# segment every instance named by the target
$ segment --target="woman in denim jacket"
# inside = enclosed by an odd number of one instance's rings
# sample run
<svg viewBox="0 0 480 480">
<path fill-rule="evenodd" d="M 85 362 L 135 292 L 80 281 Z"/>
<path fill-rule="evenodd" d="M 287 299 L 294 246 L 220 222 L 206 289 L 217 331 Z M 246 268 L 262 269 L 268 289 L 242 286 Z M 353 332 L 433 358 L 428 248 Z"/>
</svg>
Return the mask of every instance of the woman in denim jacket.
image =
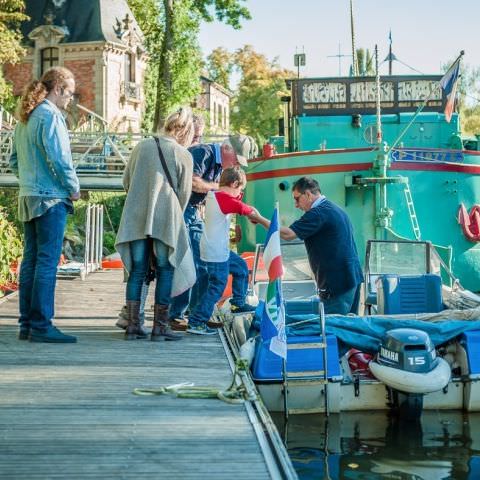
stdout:
<svg viewBox="0 0 480 480">
<path fill-rule="evenodd" d="M 53 67 L 45 72 L 40 80 L 32 81 L 26 88 L 20 102 L 18 115 L 20 120 L 15 131 L 10 167 L 19 180 L 19 202 L 18 215 L 24 226 L 24 249 L 19 281 L 20 325 L 19 339 L 34 342 L 63 343 L 75 343 L 77 338 L 63 333 L 52 325 L 57 265 L 61 254 L 67 213 L 73 213 L 73 202 L 79 199 L 79 182 L 73 166 L 68 131 L 62 112 L 70 102 L 76 89 L 73 75 L 67 68 Z"/>
</svg>

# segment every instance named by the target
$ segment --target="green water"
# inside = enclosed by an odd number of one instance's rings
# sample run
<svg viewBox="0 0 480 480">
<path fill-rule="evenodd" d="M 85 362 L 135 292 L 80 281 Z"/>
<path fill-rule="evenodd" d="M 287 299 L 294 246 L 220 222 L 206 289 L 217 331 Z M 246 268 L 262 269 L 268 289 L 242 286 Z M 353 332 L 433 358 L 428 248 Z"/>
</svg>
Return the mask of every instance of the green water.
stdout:
<svg viewBox="0 0 480 480">
<path fill-rule="evenodd" d="M 376 480 L 380 479 L 399 480 L 480 480 L 480 413 L 466 414 L 460 412 L 428 411 L 423 413 L 420 423 L 408 423 L 388 416 L 386 412 L 354 412 L 331 415 L 326 421 L 324 415 L 291 415 L 286 425 L 282 415 L 275 415 L 274 420 L 285 441 L 294 466 L 300 479 L 355 479 Z"/>
</svg>

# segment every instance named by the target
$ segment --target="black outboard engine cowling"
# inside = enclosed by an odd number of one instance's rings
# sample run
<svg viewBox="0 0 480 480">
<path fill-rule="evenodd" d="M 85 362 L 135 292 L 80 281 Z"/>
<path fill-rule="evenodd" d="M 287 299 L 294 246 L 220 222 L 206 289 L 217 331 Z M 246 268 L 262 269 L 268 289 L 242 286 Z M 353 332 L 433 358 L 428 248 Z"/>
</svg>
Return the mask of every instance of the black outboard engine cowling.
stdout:
<svg viewBox="0 0 480 480">
<path fill-rule="evenodd" d="M 381 342 L 379 352 L 377 358 L 378 363 L 389 367 L 417 373 L 426 373 L 431 371 L 437 366 L 438 360 L 436 354 L 435 348 L 428 334 L 420 330 L 405 328 L 400 328 L 387 331 Z"/>
<path fill-rule="evenodd" d="M 436 354 L 435 348 L 428 334 L 423 331 L 409 328 L 400 328 L 387 331 L 382 339 L 376 360 L 379 365 L 383 365 L 392 368 L 414 373 L 428 373 L 435 369 L 439 361 Z M 392 409 L 402 418 L 409 421 L 419 421 L 423 407 L 423 394 L 419 393 L 408 393 L 391 387 L 387 387 L 388 395 Z"/>
</svg>

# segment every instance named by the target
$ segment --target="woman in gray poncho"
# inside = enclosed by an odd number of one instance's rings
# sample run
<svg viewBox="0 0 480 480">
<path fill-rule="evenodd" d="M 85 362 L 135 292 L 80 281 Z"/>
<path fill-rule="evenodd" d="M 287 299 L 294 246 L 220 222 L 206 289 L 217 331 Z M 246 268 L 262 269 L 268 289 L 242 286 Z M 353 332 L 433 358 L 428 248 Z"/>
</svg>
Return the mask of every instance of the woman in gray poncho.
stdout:
<svg viewBox="0 0 480 480">
<path fill-rule="evenodd" d="M 124 338 L 130 340 L 144 337 L 139 325 L 139 311 L 142 286 L 148 269 L 152 244 L 155 255 L 156 283 L 155 293 L 154 322 L 150 340 L 180 340 L 182 336 L 171 331 L 168 321 L 168 308 L 171 296 L 176 296 L 192 286 L 196 281 L 193 259 L 183 218 L 183 212 L 187 204 L 191 193 L 193 161 L 191 155 L 185 147 L 190 145 L 194 132 L 191 108 L 184 107 L 169 116 L 166 120 L 163 135 L 158 138 L 158 142 L 153 138 L 143 140 L 134 148 L 124 174 L 123 181 L 127 196 L 116 240 L 116 247 L 129 274 L 126 291 L 126 300 L 128 316 L 128 324 Z M 171 178 L 172 186 L 162 164 L 159 148 L 163 154 L 166 166 Z"/>
</svg>

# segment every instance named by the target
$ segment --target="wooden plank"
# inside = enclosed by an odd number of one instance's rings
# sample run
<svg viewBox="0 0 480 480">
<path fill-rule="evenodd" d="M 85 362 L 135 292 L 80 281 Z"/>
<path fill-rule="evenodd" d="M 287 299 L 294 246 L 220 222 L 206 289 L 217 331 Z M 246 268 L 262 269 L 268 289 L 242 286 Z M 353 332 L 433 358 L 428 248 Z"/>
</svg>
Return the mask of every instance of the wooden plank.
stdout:
<svg viewBox="0 0 480 480">
<path fill-rule="evenodd" d="M 55 324 L 67 332 L 77 335 L 79 343 L 67 345 L 38 344 L 17 340 L 18 295 L 3 301 L 0 306 L 0 478 L 19 479 L 158 479 L 162 478 L 257 479 L 270 478 L 258 441 L 243 405 L 232 405 L 213 399 L 182 399 L 171 396 L 137 396 L 132 393 L 135 387 L 153 388 L 184 382 L 227 388 L 232 380 L 226 356 L 219 338 L 187 335 L 179 342 L 124 341 L 122 331 L 114 326 L 118 312 L 124 301 L 123 275 L 121 271 L 107 271 L 89 275 L 86 280 L 59 280 L 57 286 Z"/>
</svg>

